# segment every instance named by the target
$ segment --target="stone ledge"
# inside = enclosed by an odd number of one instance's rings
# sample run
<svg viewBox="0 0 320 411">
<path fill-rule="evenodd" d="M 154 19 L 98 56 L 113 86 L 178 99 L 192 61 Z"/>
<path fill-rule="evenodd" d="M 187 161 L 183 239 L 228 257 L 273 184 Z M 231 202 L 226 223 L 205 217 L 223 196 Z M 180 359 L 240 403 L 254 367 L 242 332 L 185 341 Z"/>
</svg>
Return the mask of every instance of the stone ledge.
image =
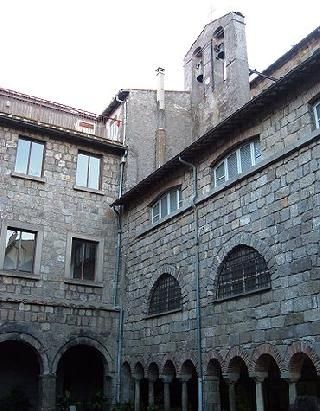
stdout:
<svg viewBox="0 0 320 411">
<path fill-rule="evenodd" d="M 99 288 L 103 288 L 103 284 L 102 283 L 98 283 L 87 281 L 82 280 L 78 279 L 66 279 L 65 278 L 64 283 L 74 285 L 82 286 L 86 287 Z"/>
<path fill-rule="evenodd" d="M 85 303 L 70 302 L 66 302 L 66 300 L 58 300 L 60 299 L 50 300 L 52 299 L 44 300 L 36 299 L 29 296 L 24 296 L 20 298 L 16 296 L 8 295 L 4 295 L 4 293 L 1 293 L 0 298 L 0 303 L 3 302 L 17 304 L 21 303 L 42 306 L 61 307 L 65 308 L 82 309 L 99 310 L 112 312 L 119 313 L 121 309 L 110 304 L 97 304 L 89 303 L 85 304 Z"/>
<path fill-rule="evenodd" d="M 0 270 L 0 276 L 5 276 L 9 277 L 20 278 L 39 281 L 42 278 L 38 275 L 31 273 L 15 271 Z"/>
<path fill-rule="evenodd" d="M 254 289 L 256 290 L 247 291 L 243 293 L 235 294 L 226 297 L 220 298 L 215 298 L 213 299 L 213 303 L 216 304 L 231 300 L 236 299 L 238 299 L 242 297 L 247 297 L 247 296 L 255 294 L 264 292 L 271 291 L 271 284 L 270 286 Z"/>
<path fill-rule="evenodd" d="M 40 177 L 24 174 L 23 173 L 11 172 L 11 177 L 17 178 L 34 181 L 36 182 L 43 183 L 43 184 L 46 183 L 46 179 L 44 177 Z"/>
<path fill-rule="evenodd" d="M 168 315 L 184 311 L 181 309 L 183 308 L 179 308 L 177 309 L 176 309 L 159 313 L 155 314 L 148 315 L 144 317 L 145 320 L 150 319 L 157 318 L 161 316 Z"/>
<path fill-rule="evenodd" d="M 98 190 L 86 187 L 84 187 L 75 185 L 73 186 L 74 190 L 79 191 L 91 193 L 97 194 L 103 196 L 106 194 L 101 190 Z"/>
</svg>

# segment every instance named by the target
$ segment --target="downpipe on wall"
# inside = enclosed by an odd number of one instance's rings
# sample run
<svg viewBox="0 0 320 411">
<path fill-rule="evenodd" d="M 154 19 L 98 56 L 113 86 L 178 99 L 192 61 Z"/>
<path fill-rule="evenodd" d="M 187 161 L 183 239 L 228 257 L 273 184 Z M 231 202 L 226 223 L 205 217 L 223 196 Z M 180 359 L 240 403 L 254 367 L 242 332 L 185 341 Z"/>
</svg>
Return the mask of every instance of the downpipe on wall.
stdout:
<svg viewBox="0 0 320 411">
<path fill-rule="evenodd" d="M 121 386 L 121 361 L 123 337 L 123 329 L 124 313 L 119 295 L 119 282 L 121 263 L 121 251 L 122 229 L 122 207 L 117 210 L 114 205 L 112 207 L 117 217 L 117 247 L 115 267 L 115 276 L 113 301 L 114 307 L 119 309 L 119 322 L 117 344 L 116 377 L 116 399 L 117 403 L 120 403 Z M 123 189 L 124 169 L 127 159 L 128 151 L 126 150 L 120 162 L 119 183 L 119 189 L 118 198 L 121 198 Z M 117 98 L 120 103 L 124 103 L 124 112 L 123 119 L 124 117 L 123 130 L 123 143 L 125 146 L 126 140 L 127 109 L 127 101 L 123 101 Z"/>
<path fill-rule="evenodd" d="M 200 268 L 199 255 L 199 241 L 198 218 L 198 210 L 196 205 L 196 201 L 198 197 L 197 178 L 197 171 L 196 166 L 186 161 L 179 157 L 179 161 L 187 167 L 192 169 L 193 188 L 192 205 L 194 217 L 195 232 L 194 236 L 195 240 L 196 254 L 195 270 L 196 292 L 196 308 L 197 330 L 197 354 L 199 367 L 198 384 L 198 411 L 203 411 L 203 377 L 202 354 L 202 347 L 201 324 L 201 316 L 200 293 L 200 273 L 199 266 Z"/>
</svg>

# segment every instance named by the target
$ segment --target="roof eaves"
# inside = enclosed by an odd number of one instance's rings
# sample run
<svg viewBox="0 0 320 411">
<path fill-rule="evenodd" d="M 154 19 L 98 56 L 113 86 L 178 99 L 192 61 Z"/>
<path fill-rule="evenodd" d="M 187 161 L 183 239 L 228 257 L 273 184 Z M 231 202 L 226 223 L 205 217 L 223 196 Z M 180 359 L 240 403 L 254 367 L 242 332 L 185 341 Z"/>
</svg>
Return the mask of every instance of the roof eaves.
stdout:
<svg viewBox="0 0 320 411">
<path fill-rule="evenodd" d="M 8 114 L 0 111 L 0 124 L 6 124 L 27 130 L 37 131 L 35 132 L 43 133 L 65 139 L 74 143 L 78 143 L 79 142 L 91 146 L 96 146 L 97 148 L 114 152 L 123 153 L 127 148 L 120 143 L 119 143 L 99 138 L 67 128 L 56 126 L 46 123 L 40 122 L 16 115 Z"/>
<path fill-rule="evenodd" d="M 289 60 L 301 49 L 308 43 L 311 39 L 319 37 L 320 39 L 320 26 L 310 33 L 298 43 L 289 50 L 269 66 L 260 73 L 266 75 L 271 75 L 275 70 L 283 65 Z M 261 82 L 265 79 L 263 76 L 258 76 L 254 78 L 250 82 L 250 87 L 254 87 L 257 84 Z"/>
<path fill-rule="evenodd" d="M 183 167 L 179 160 L 179 156 L 188 161 L 192 158 L 215 138 L 224 136 L 228 134 L 230 129 L 240 125 L 257 113 L 261 113 L 261 107 L 268 105 L 269 101 L 274 101 L 274 97 L 286 89 L 295 81 L 308 74 L 307 69 L 308 67 L 312 68 L 313 64 L 319 66 L 320 62 L 320 48 L 313 53 L 313 55 L 294 68 L 286 75 L 244 105 L 216 126 L 208 131 L 197 140 L 148 176 L 132 188 L 119 199 L 115 201 L 114 205 L 123 205 L 129 200 L 135 198 L 137 194 L 149 186 L 163 179 L 172 168 Z"/>
<path fill-rule="evenodd" d="M 129 90 L 122 89 L 118 91 L 118 92 L 114 97 L 106 108 L 101 114 L 98 118 L 99 119 L 107 118 L 109 116 L 123 103 L 129 94 Z"/>
</svg>

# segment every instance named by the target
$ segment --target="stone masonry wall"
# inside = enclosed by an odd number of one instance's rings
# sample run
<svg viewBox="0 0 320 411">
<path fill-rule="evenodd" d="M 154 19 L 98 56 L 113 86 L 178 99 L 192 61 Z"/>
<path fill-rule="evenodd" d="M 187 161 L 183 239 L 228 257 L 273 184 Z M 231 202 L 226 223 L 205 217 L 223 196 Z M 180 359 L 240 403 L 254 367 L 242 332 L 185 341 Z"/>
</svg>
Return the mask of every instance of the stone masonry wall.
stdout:
<svg viewBox="0 0 320 411">
<path fill-rule="evenodd" d="M 231 135 L 229 140 L 213 142 L 211 147 L 198 162 L 200 198 L 198 202 L 200 274 L 203 350 L 207 357 L 221 358 L 222 364 L 227 364 L 228 353 L 241 349 L 245 358 L 253 358 L 257 351 L 263 352 L 269 343 L 282 372 L 288 368 L 290 346 L 298 342 L 309 344 L 316 356 L 320 357 L 320 338 L 319 331 L 320 309 L 319 253 L 320 189 L 319 181 L 320 145 L 309 103 L 320 91 L 319 85 L 312 78 L 309 84 L 278 101 L 245 128 Z M 124 261 L 124 298 L 125 314 L 124 355 L 134 365 L 137 360 L 146 365 L 156 360 L 160 370 L 166 359 L 171 358 L 179 367 L 186 358 L 196 361 L 196 316 L 194 215 L 190 206 L 191 178 L 189 170 L 180 169 L 154 188 L 126 208 L 125 216 Z M 271 289 L 219 302 L 215 301 L 217 269 L 229 251 L 238 244 L 245 244 L 255 248 L 266 260 L 271 276 Z M 264 161 L 258 167 L 239 179 L 216 189 L 212 188 L 210 165 L 215 164 L 221 155 L 240 142 L 259 133 Z M 179 280 L 184 305 L 181 311 L 150 318 L 148 314 L 148 298 L 153 285 L 162 273 L 170 273 Z M 152 227 L 149 204 L 163 189 L 182 183 L 184 205 L 179 213 Z"/>
<path fill-rule="evenodd" d="M 3 236 L 6 223 L 18 228 L 20 224 L 29 224 L 43 236 L 39 274 L 16 274 L 8 271 L 0 270 L 0 303 L 1 333 L 24 333 L 40 341 L 51 360 L 60 348 L 70 340 L 83 336 L 99 341 L 109 353 L 110 369 L 114 369 L 114 364 L 118 313 L 113 308 L 113 289 L 115 258 L 116 221 L 113 210 L 109 206 L 118 194 L 119 155 L 99 152 L 94 149 L 74 145 L 61 140 L 54 140 L 41 135 L 0 127 L 0 214 L 1 232 Z M 102 281 L 93 283 L 65 278 L 65 269 L 68 250 L 67 241 L 69 235 L 98 238 L 104 240 L 102 268 Z M 14 175 L 15 160 L 19 135 L 46 142 L 42 179 L 31 179 Z M 86 152 L 98 154 L 102 156 L 101 181 L 101 189 L 98 193 L 74 189 L 78 148 Z"/>
</svg>

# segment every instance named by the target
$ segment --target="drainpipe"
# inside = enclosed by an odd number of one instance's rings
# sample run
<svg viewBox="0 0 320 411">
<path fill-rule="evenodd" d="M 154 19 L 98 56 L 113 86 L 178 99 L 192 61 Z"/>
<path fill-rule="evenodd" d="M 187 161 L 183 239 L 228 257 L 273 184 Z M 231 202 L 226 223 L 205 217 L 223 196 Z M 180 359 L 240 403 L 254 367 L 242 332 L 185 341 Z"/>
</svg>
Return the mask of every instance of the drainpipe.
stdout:
<svg viewBox="0 0 320 411">
<path fill-rule="evenodd" d="M 201 327 L 201 317 L 200 294 L 200 275 L 199 248 L 199 241 L 198 218 L 198 212 L 196 202 L 198 196 L 197 181 L 197 171 L 196 166 L 186 161 L 179 157 L 179 161 L 187 167 L 192 169 L 193 175 L 193 188 L 192 205 L 194 216 L 195 231 L 194 235 L 195 239 L 196 255 L 195 274 L 196 288 L 196 308 L 197 330 L 197 354 L 199 367 L 198 386 L 198 411 L 203 411 L 203 378 L 202 355 L 202 350 Z"/>
<path fill-rule="evenodd" d="M 115 267 L 115 284 L 113 300 L 114 306 L 115 308 L 119 308 L 119 323 L 117 343 L 116 377 L 116 399 L 117 403 L 120 403 L 121 384 L 121 360 L 123 340 L 123 320 L 124 314 L 121 301 L 119 297 L 119 285 L 121 254 L 122 225 L 122 207 L 118 211 L 114 205 L 113 209 L 116 214 L 117 218 L 117 247 Z M 120 165 L 119 180 L 119 189 L 118 198 L 121 198 L 123 189 L 124 169 L 126 162 L 128 152 L 127 149 L 121 159 Z M 123 128 L 123 138 L 122 143 L 125 144 L 126 140 L 127 109 L 127 100 L 123 101 L 116 97 L 118 102 L 124 103 Z"/>
</svg>

